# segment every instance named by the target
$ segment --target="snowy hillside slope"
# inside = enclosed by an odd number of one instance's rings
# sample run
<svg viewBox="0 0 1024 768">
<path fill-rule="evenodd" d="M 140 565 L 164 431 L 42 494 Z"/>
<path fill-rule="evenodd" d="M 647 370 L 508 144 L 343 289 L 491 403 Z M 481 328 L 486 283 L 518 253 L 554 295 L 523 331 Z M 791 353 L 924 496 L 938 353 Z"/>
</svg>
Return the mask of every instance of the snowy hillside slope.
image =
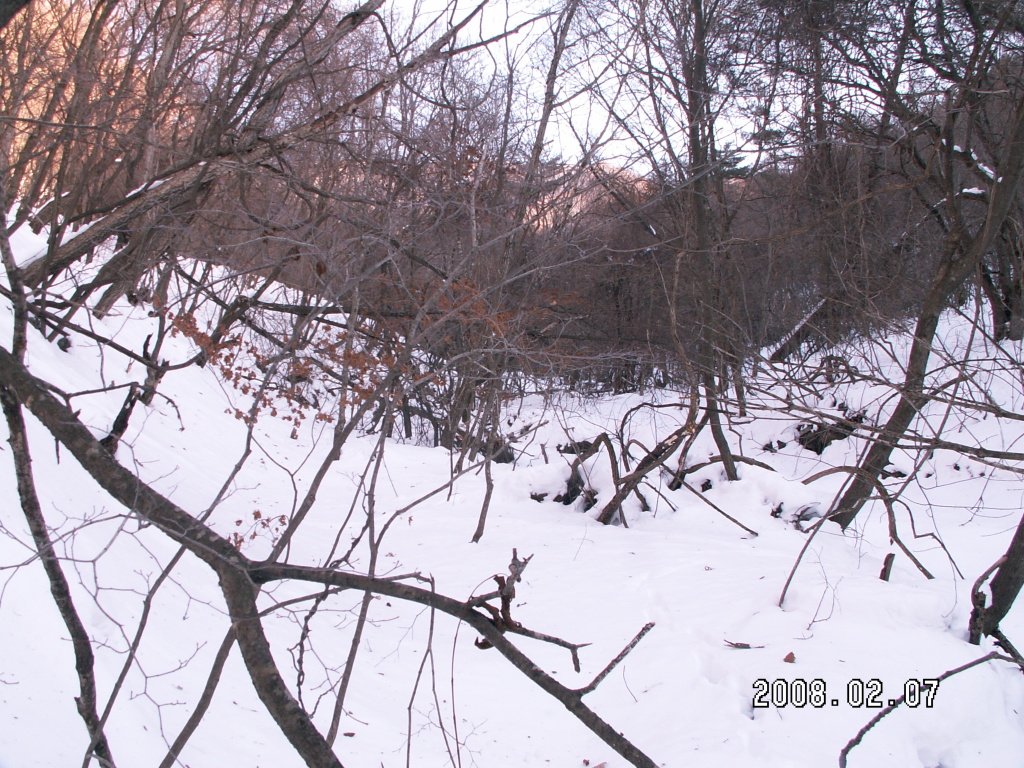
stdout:
<svg viewBox="0 0 1024 768">
<path fill-rule="evenodd" d="M 485 475 L 475 470 L 393 520 L 375 568 L 381 575 L 429 574 L 437 592 L 461 599 L 490 590 L 514 552 L 532 556 L 512 606 L 514 618 L 534 631 L 582 644 L 578 674 L 567 650 L 521 637 L 512 639 L 543 668 L 571 687 L 585 686 L 649 621 L 656 625 L 585 701 L 661 766 L 836 766 L 841 751 L 889 700 L 993 650 L 966 643 L 971 585 L 1004 551 L 1020 516 L 1024 486 L 1020 475 L 945 450 L 901 453 L 886 484 L 893 492 L 908 482 L 894 515 L 900 538 L 935 578 L 927 579 L 889 537 L 889 522 L 880 503 L 865 511 L 846 534 L 827 522 L 812 537 L 780 607 L 780 597 L 815 520 L 809 512 L 826 510 L 845 475 L 821 471 L 857 463 L 864 429 L 814 454 L 798 443 L 798 426 L 809 411 L 863 415 L 868 429 L 890 408 L 907 336 L 894 331 L 890 338 L 837 351 L 857 372 L 831 382 L 806 375 L 799 391 L 765 368 L 752 377 L 746 417 L 733 417 L 728 435 L 736 451 L 767 466 L 740 464 L 741 480 L 727 483 L 717 463 L 686 475 L 690 489 L 668 490 L 669 471 L 643 490 L 650 512 L 634 497 L 624 506 L 628 527 L 599 525 L 579 500 L 568 506 L 553 501 L 569 477 L 569 459 L 555 446 L 617 430 L 628 411 L 645 402 L 682 403 L 680 408 L 639 408 L 626 425 L 637 455 L 685 419 L 682 396 L 671 393 L 585 398 L 538 395 L 509 407 L 509 431 L 530 427 L 513 465 L 496 465 L 486 533 L 479 544 L 469 544 L 485 492 Z M 30 416 L 34 466 L 44 510 L 83 620 L 94 639 L 102 711 L 144 619 L 144 632 L 109 715 L 108 736 L 119 765 L 158 765 L 197 703 L 229 624 L 214 573 L 187 554 L 161 579 L 177 548 L 167 537 L 125 513 Z M 474 647 L 475 632 L 444 615 L 378 595 L 373 599 L 334 748 L 345 766 L 625 766 L 626 762 L 494 651 Z M 74 706 L 78 688 L 71 649 L 20 513 L 8 446 L 0 454 L 0 569 L 0 768 L 80 764 L 89 739 Z M 208 509 L 245 448 L 247 397 L 208 367 L 189 366 L 167 376 L 151 406 L 138 406 L 117 456 L 121 463 L 195 516 Z M 940 683 L 931 705 L 900 706 L 869 731 L 849 756 L 849 766 L 1019 767 L 1024 749 L 1024 681 L 1018 668 L 990 661 Z M 266 410 L 254 428 L 253 452 L 208 521 L 221 535 L 239 534 L 243 553 L 265 557 L 330 446 L 331 425 L 309 417 L 297 428 Z M 326 732 L 362 595 L 344 592 L 324 601 L 307 625 L 312 586 L 286 583 L 261 595 L 276 659 L 318 725 Z M 977 370 L 945 369 L 954 406 L 933 403 L 917 431 L 937 430 L 950 442 L 1009 449 L 1022 443 L 1021 422 L 955 408 L 968 389 L 1010 409 L 1021 406 L 1020 350 L 985 345 L 966 320 L 951 313 L 941 336 L 954 363 L 970 345 Z M 207 714 L 179 758 L 186 766 L 296 766 L 302 764 L 256 697 L 236 650 L 231 652 Z M 325 565 L 347 550 L 367 513 L 358 490 L 381 436 L 350 438 L 288 553 L 289 562 Z M 30 328 L 29 368 L 68 394 L 141 380 L 144 373 L 116 352 L 78 338 L 66 353 Z M 447 451 L 387 440 L 373 510 L 378 531 L 400 509 L 447 483 L 453 460 Z M 157 323 L 144 306 L 121 305 L 94 328 L 136 351 Z M 118 390 L 71 399 L 97 437 L 105 435 L 125 395 Z M 601 500 L 611 496 L 610 464 L 603 450 L 583 464 L 585 478 Z M 772 698 L 804 691 L 827 687 L 822 704 L 771 706 Z M 689 467 L 718 453 L 704 433 L 688 452 Z M 1024 609 L 1018 605 L 1003 624 L 1011 640 L 1024 634 Z M 184 359 L 195 350 L 181 335 L 161 354 Z M 10 339 L 11 310 L 0 310 L 0 339 Z M 891 579 L 878 579 L 888 553 L 896 553 Z M 358 547 L 349 565 L 366 569 L 366 552 Z M 760 680 L 765 682 L 767 707 L 754 707 Z"/>
</svg>

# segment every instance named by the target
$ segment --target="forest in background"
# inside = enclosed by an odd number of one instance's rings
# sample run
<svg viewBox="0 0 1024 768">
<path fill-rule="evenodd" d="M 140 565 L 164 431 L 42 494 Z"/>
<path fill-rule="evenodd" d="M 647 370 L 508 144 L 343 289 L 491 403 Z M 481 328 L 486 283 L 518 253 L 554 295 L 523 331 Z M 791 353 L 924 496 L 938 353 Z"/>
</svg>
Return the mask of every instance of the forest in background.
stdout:
<svg viewBox="0 0 1024 768">
<path fill-rule="evenodd" d="M 3 148 L 8 231 L 46 228 L 50 246 L 23 271 L 33 306 L 55 317 L 52 333 L 62 335 L 86 305 L 100 317 L 123 295 L 167 307 L 167 286 L 185 262 L 229 265 L 238 272 L 237 287 L 221 284 L 212 300 L 228 305 L 244 293 L 255 303 L 215 332 L 214 346 L 241 320 L 264 316 L 308 326 L 333 313 L 388 354 L 415 348 L 452 383 L 454 400 L 518 374 L 560 376 L 622 390 L 671 382 L 703 385 L 714 400 L 760 351 L 789 341 L 776 357 L 963 302 L 978 287 L 992 307 L 992 335 L 1017 339 L 1024 333 L 1014 147 L 1020 98 L 1019 13 L 1014 3 L 910 3 L 898 14 L 890 2 L 752 2 L 607 4 L 570 2 L 530 17 L 483 4 L 456 18 L 455 9 L 407 12 L 371 2 L 347 13 L 332 6 L 177 3 L 32 4 L 4 31 Z M 258 285 L 279 278 L 298 290 L 292 307 L 261 307 Z M 63 296 L 53 287 L 96 257 L 105 267 Z M 965 265 L 940 282 L 936 272 L 954 261 Z M 450 414 L 419 411 L 436 427 Z"/>
<path fill-rule="evenodd" d="M 541 390 L 640 392 L 659 387 L 676 392 L 686 421 L 631 464 L 628 445 L 605 446 L 622 464 L 612 500 L 601 499 L 600 521 L 611 524 L 648 474 L 672 461 L 682 482 L 688 446 L 707 429 L 729 480 L 746 458 L 727 435 L 763 365 L 789 362 L 798 388 L 808 354 L 905 325 L 914 338 L 901 381 L 890 381 L 895 405 L 865 451 L 826 516 L 846 529 L 878 494 L 893 452 L 911 437 L 920 452 L 939 446 L 939 438 L 911 431 L 917 414 L 949 391 L 934 382 L 933 342 L 942 312 L 974 302 L 988 312 L 977 331 L 997 342 L 1024 339 L 1024 9 L 1012 0 L 619 0 L 564 0 L 545 8 L 485 3 L 403 7 L 377 0 L 352 7 L 316 0 L 101 0 L 95 3 L 36 0 L 0 17 L 0 211 L 6 213 L 0 247 L 16 319 L 14 336 L 0 358 L 0 396 L 14 443 L 26 407 L 127 507 L 148 492 L 112 458 L 138 407 L 150 406 L 165 378 L 190 365 L 213 366 L 253 404 L 239 419 L 254 424 L 281 394 L 294 405 L 296 424 L 308 416 L 334 424 L 332 453 L 266 561 L 278 561 L 316 498 L 316 487 L 350 435 L 364 431 L 451 449 L 454 477 L 471 462 L 511 461 L 518 436 L 503 428 L 502 415 L 512 399 Z M 123 353 L 143 370 L 102 439 L 96 440 L 24 363 L 29 325 L 66 350 L 85 338 Z M 220 574 L 231 611 L 256 611 L 245 580 L 296 578 L 296 572 L 246 560 L 202 522 L 154 497 L 146 515 Z M 265 702 L 310 765 L 336 765 L 329 746 L 266 663 L 259 636 L 237 636 Z M 160 326 L 139 349 L 126 349 L 90 329 L 122 300 L 147 307 Z M 1024 579 L 1024 558 L 1015 555 L 996 574 L 992 607 L 979 606 L 977 633 L 992 634 Z M 52 580 L 63 578 L 34 498 L 26 445 L 15 457 L 22 502 Z M 859 415 L 808 414 L 813 429 L 853 432 Z M 31 233 L 46 237 L 46 247 L 19 264 L 12 244 Z M 834 355 L 815 377 L 872 376 Z M 176 335 L 194 342 L 194 355 L 168 360 L 161 350 Z M 101 720 L 83 704 L 98 761 L 105 761 Z M 981 396 L 954 403 L 1014 418 Z M 615 743 L 640 766 L 631 744 Z M 474 540 L 484 535 L 486 500 Z"/>
</svg>

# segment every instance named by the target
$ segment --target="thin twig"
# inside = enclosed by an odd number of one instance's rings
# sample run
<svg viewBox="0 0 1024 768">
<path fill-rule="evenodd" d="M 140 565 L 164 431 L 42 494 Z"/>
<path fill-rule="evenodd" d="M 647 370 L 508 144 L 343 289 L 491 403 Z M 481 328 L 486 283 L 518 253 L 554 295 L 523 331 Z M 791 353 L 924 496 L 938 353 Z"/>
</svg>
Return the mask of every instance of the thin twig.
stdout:
<svg viewBox="0 0 1024 768">
<path fill-rule="evenodd" d="M 644 636 L 654 628 L 655 622 L 648 622 L 633 639 L 587 686 L 574 690 L 581 697 L 595 690 L 597 687 L 617 665 L 621 663 L 625 658 L 642 639 Z"/>
<path fill-rule="evenodd" d="M 889 714 L 905 701 L 905 695 L 901 695 L 894 703 L 886 707 L 870 720 L 842 750 L 839 756 L 839 768 L 846 768 L 848 755 L 851 750 L 859 744 L 867 733 L 883 718 Z M 954 669 L 945 672 L 934 679 L 939 682 L 959 673 L 991 660 L 1001 660 L 1016 664 L 1015 660 L 997 652 L 993 652 L 974 660 Z"/>
<path fill-rule="evenodd" d="M 557 637 L 548 635 L 525 628 L 521 626 L 509 626 L 505 630 L 509 633 L 515 634 L 560 646 L 569 650 L 571 655 L 575 672 L 579 673 L 581 670 L 580 662 L 578 656 L 578 650 L 591 645 L 591 643 L 576 644 Z"/>
<path fill-rule="evenodd" d="M 783 607 L 786 595 L 801 561 L 814 538 L 821 529 L 823 524 L 830 517 L 826 516 L 821 518 L 808 529 L 810 534 L 807 538 L 797 557 L 785 583 L 778 602 L 779 608 Z"/>
<path fill-rule="evenodd" d="M 757 532 L 749 528 L 727 513 L 708 499 L 701 493 L 684 481 L 682 481 L 682 486 L 698 497 L 706 504 L 711 507 L 720 514 L 756 538 L 758 536 Z"/>
</svg>

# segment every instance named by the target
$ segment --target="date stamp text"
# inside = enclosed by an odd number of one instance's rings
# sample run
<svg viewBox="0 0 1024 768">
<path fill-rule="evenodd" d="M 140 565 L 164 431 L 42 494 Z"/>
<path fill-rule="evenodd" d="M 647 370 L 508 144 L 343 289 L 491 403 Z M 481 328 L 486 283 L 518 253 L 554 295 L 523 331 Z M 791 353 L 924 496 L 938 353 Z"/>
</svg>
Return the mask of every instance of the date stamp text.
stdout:
<svg viewBox="0 0 1024 768">
<path fill-rule="evenodd" d="M 886 698 L 881 679 L 871 679 L 866 681 L 856 678 L 849 680 L 842 695 L 829 692 L 823 679 L 806 680 L 801 678 L 776 680 L 759 679 L 754 681 L 753 708 L 786 707 L 802 708 L 808 706 L 816 708 L 837 707 L 842 704 L 855 708 L 882 708 L 887 705 L 893 707 L 904 704 L 912 708 L 922 706 L 932 708 L 939 685 L 939 679 L 907 679 L 903 686 L 903 690 L 898 698 Z"/>
</svg>

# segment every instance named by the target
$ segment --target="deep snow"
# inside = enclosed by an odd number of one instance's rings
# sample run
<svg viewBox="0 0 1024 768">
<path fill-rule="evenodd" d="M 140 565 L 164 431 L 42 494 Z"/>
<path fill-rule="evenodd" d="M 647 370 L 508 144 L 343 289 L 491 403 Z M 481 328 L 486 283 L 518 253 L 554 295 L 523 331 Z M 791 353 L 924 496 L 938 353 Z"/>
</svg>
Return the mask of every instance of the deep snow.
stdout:
<svg viewBox="0 0 1024 768">
<path fill-rule="evenodd" d="M 802 407 L 840 414 L 841 403 L 876 425 L 890 407 L 908 337 L 895 330 L 887 340 L 841 351 L 867 380 L 829 384 L 819 377 L 803 392 L 772 383 L 773 369 L 758 372 L 747 418 L 731 420 L 732 447 L 772 468 L 740 465 L 741 481 L 728 483 L 717 463 L 687 477 L 697 492 L 644 488 L 652 512 L 627 502 L 627 527 L 598 525 L 589 513 L 551 501 L 568 477 L 568 464 L 555 445 L 616 429 L 625 411 L 649 398 L 670 403 L 673 393 L 585 398 L 532 396 L 509 411 L 509 431 L 547 422 L 518 444 L 516 464 L 493 466 L 495 488 L 483 541 L 469 544 L 484 493 L 483 473 L 473 472 L 395 521 L 384 540 L 379 574 L 429 573 L 438 591 L 458 599 L 492 589 L 491 575 L 505 572 L 513 549 L 532 557 L 514 603 L 514 617 L 532 629 L 583 644 L 581 674 L 574 673 L 567 651 L 523 638 L 513 640 L 541 665 L 569 685 L 587 684 L 648 621 L 657 625 L 586 702 L 662 766 L 836 766 L 840 751 L 877 711 L 847 701 L 850 680 L 881 680 L 883 702 L 902 694 L 907 681 L 934 678 L 993 649 L 966 643 L 971 583 L 1004 552 L 1020 515 L 1024 485 L 1019 475 L 947 452 L 901 453 L 893 468 L 907 472 L 920 463 L 896 510 L 900 537 L 936 578 L 928 581 L 890 540 L 883 506 L 866 509 L 846 535 L 829 522 L 814 536 L 780 608 L 777 601 L 807 536 L 794 519 L 800 510 L 825 510 L 844 478 L 841 473 L 802 483 L 827 467 L 855 464 L 862 440 L 837 441 L 817 457 L 795 441 Z M 472 631 L 416 606 L 374 599 L 335 748 L 345 766 L 625 766 L 624 761 L 492 650 L 477 649 Z M 9 448 L 0 449 L 0 568 L 0 768 L 80 764 L 88 738 L 76 712 L 73 656 L 18 506 Z M 149 589 L 176 548 L 167 538 L 127 516 L 30 417 L 36 482 L 83 620 L 95 637 L 101 708 L 123 664 Z M 215 578 L 207 567 L 186 555 L 155 594 L 139 656 L 113 709 L 107 733 L 120 766 L 157 765 L 193 708 L 227 626 Z M 1004 662 L 990 662 L 941 683 L 931 708 L 902 706 L 879 723 L 850 754 L 850 766 L 1015 768 L 1024 762 L 1024 678 Z M 241 452 L 246 426 L 232 414 L 249 400 L 207 368 L 191 367 L 167 375 L 151 408 L 139 406 L 117 457 L 185 509 L 198 515 L 208 507 Z M 279 525 L 256 522 L 289 514 L 329 447 L 331 425 L 307 418 L 292 440 L 293 425 L 263 413 L 255 429 L 256 449 L 210 521 L 221 533 L 243 532 L 247 555 L 265 555 Z M 189 766 L 298 766 L 298 760 L 258 700 L 235 651 L 208 713 L 181 758 Z M 362 505 L 339 534 L 379 435 L 362 435 L 349 440 L 289 554 L 290 562 L 322 564 L 344 550 L 362 523 Z M 341 594 L 324 603 L 311 625 L 303 698 L 326 730 L 332 702 L 326 690 L 340 679 L 361 595 Z M 30 368 L 68 393 L 142 379 L 143 370 L 79 337 L 67 354 L 30 329 Z M 1007 409 L 1022 406 L 1018 347 L 998 349 L 970 331 L 969 319 L 950 314 L 942 333 L 949 361 L 960 361 L 969 346 L 977 363 L 970 379 L 949 389 L 962 397 L 983 390 Z M 388 440 L 376 502 L 378 527 L 398 509 L 447 481 L 452 459 L 445 451 Z M 954 442 L 1018 449 L 1024 432 L 1018 421 L 936 405 L 926 413 L 929 424 Z M 756 680 L 825 681 L 826 706 L 753 708 Z M 283 607 L 266 623 L 280 664 L 291 685 L 306 602 Z M 137 350 L 156 320 L 125 304 L 94 327 Z M 683 409 L 644 409 L 629 421 L 630 436 L 648 447 L 684 418 Z M 120 390 L 73 399 L 98 436 L 105 434 L 125 395 Z M 589 481 L 603 500 L 611 496 L 608 458 L 603 451 L 585 464 Z M 314 592 L 306 585 L 282 585 L 262 595 L 265 607 Z M 1011 639 L 1024 637 L 1024 608 L 1017 606 L 1002 625 Z M 718 452 L 704 434 L 688 454 L 691 466 Z M 697 497 L 703 497 L 760 534 L 754 539 Z M 179 336 L 162 357 L 184 359 L 193 348 Z M 11 311 L 0 310 L 0 338 L 10 343 Z M 897 553 L 890 582 L 878 579 L 884 557 Z M 893 491 L 909 481 L 895 477 L 885 482 Z M 362 548 L 352 567 L 366 567 Z"/>
</svg>

